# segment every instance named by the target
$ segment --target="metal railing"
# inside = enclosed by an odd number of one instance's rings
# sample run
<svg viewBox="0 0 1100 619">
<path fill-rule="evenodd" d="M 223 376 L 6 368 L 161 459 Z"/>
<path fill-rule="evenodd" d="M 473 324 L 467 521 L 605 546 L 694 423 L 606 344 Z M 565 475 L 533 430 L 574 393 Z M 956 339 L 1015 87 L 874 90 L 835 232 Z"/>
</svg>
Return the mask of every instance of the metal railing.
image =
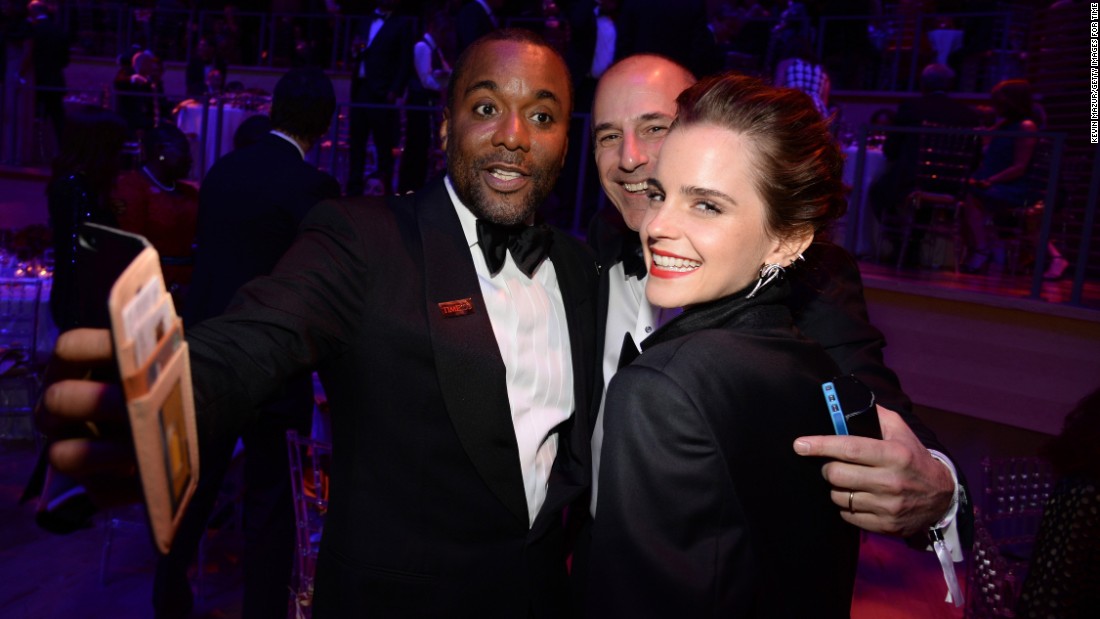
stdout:
<svg viewBox="0 0 1100 619">
<path fill-rule="evenodd" d="M 876 126 L 873 131 L 884 134 L 965 134 L 987 136 L 994 134 L 1005 137 L 1032 138 L 1049 141 L 1051 148 L 1049 166 L 1040 198 L 1044 204 L 1038 234 L 1033 240 L 1034 261 L 1028 298 L 1040 299 L 1044 282 L 1043 275 L 1049 259 L 1047 248 L 1054 234 L 1056 216 L 1065 217 L 1066 210 L 1081 213 L 1081 219 L 1073 231 L 1080 236 L 1075 247 L 1065 247 L 1073 268 L 1073 280 L 1068 304 L 1082 305 L 1086 279 L 1100 271 L 1100 264 L 1091 264 L 1091 250 L 1096 222 L 1097 200 L 1100 189 L 1100 148 L 1093 156 L 1093 169 L 1087 197 L 1077 195 L 1077 203 L 1063 205 L 1061 214 L 1057 213 L 1063 187 L 1060 182 L 1063 172 L 1067 135 L 1063 132 L 990 131 L 977 129 L 920 127 Z M 843 238 L 839 242 L 855 254 L 860 231 L 858 223 L 869 204 L 863 190 L 863 181 L 852 182 L 848 212 L 845 217 Z M 855 155 L 853 179 L 863 179 L 867 171 L 868 139 L 873 127 L 864 124 L 857 126 L 854 138 Z M 875 238 L 875 244 L 882 243 L 883 238 Z M 1094 307 L 1099 299 L 1092 299 Z"/>
<path fill-rule="evenodd" d="M 1025 51 L 1027 36 L 1027 22 L 1017 11 L 993 11 L 989 12 L 933 13 L 914 15 L 892 15 L 822 16 L 816 32 L 816 48 L 819 59 L 827 60 L 830 33 L 854 23 L 866 29 L 870 47 L 879 58 L 868 68 L 874 77 L 873 81 L 865 80 L 861 87 L 833 88 L 856 90 L 878 90 L 915 92 L 919 87 L 918 80 L 922 67 L 934 59 L 934 48 L 927 38 L 928 33 L 948 24 L 961 31 L 962 50 L 977 54 L 989 54 L 990 58 L 971 58 L 958 77 L 956 87 L 965 91 L 984 93 L 1002 79 L 1022 76 L 1021 54 Z"/>
<path fill-rule="evenodd" d="M 206 37 L 220 49 L 229 64 L 268 67 L 282 67 L 310 64 L 341 72 L 349 66 L 350 44 L 358 23 L 367 17 L 334 13 L 278 13 L 134 7 L 124 3 L 75 3 L 61 3 L 58 18 L 65 30 L 74 34 L 73 48 L 77 53 L 95 57 L 127 57 L 139 49 L 151 49 L 163 60 L 185 62 L 191 58 L 200 37 Z M 1003 11 L 917 14 L 822 16 L 816 25 L 815 38 L 819 58 L 825 59 L 836 33 L 855 26 L 867 37 L 868 49 L 856 59 L 874 78 L 857 87 L 835 84 L 833 89 L 915 91 L 921 62 L 929 60 L 927 33 L 949 23 L 963 31 L 966 51 L 990 54 L 981 60 L 982 76 L 961 78 L 958 83 L 974 92 L 986 92 L 999 80 L 1016 75 L 1027 34 L 1028 21 L 1019 11 Z M 758 69 L 766 74 L 775 67 L 774 38 L 758 30 L 776 24 L 776 18 L 751 18 L 741 24 L 761 49 L 747 50 L 735 45 L 737 53 L 755 54 L 759 59 Z M 846 45 L 849 37 L 838 35 Z"/>
<path fill-rule="evenodd" d="M 1072 286 L 1068 304 L 1083 305 L 1086 280 L 1095 285 L 1100 268 L 1092 258 L 1098 196 L 1100 192 L 1100 152 L 1094 152 L 1090 162 L 1072 161 L 1077 166 L 1088 165 L 1091 171 L 1087 196 L 1079 189 L 1059 215 L 1054 207 L 1064 189 L 1058 181 L 1065 170 L 1066 134 L 1059 132 L 997 132 L 1001 135 L 1046 139 L 1051 143 L 1051 155 L 1044 196 L 1045 205 L 1032 249 L 1035 258 L 1028 296 L 1039 299 L 1043 285 L 1042 273 L 1048 261 L 1047 242 L 1053 237 L 1058 239 L 1071 263 Z M 589 115 L 573 114 L 573 121 L 584 128 L 578 133 L 574 131 L 570 147 L 579 149 L 580 156 L 571 159 L 578 167 L 562 175 L 571 186 L 559 185 L 556 195 L 559 203 L 552 222 L 582 237 L 593 212 L 605 206 L 605 199 L 598 185 L 586 182 L 590 163 Z M 341 102 L 329 133 L 306 154 L 309 161 L 331 173 L 345 185 L 347 178 L 347 158 L 350 112 L 353 108 L 391 109 L 400 113 L 405 111 L 434 112 L 436 121 L 431 131 L 430 158 L 436 171 L 445 165 L 438 138 L 440 107 L 363 104 Z M 206 169 L 227 150 L 221 147 L 222 135 L 227 129 L 224 119 L 226 99 L 211 98 L 202 103 L 202 127 L 197 133 L 196 178 L 200 181 Z M 868 203 L 862 181 L 853 183 L 844 237 L 840 242 L 855 254 L 857 248 L 858 222 Z M 862 180 L 867 173 L 868 136 L 872 129 L 866 124 L 855 127 L 852 178 Z M 5 124 L 0 142 L 11 153 L 26 137 L 25 132 L 36 130 L 36 123 L 13 122 Z M 890 133 L 964 133 L 988 135 L 988 131 L 902 127 L 874 127 L 875 131 Z M 76 92 L 85 103 L 112 106 L 114 97 L 110 91 L 88 89 Z M 26 105 L 19 101 L 30 97 L 14 97 L 14 106 Z M 28 113 L 24 108 L 16 108 L 13 117 Z M 218 147 L 211 152 L 207 142 L 217 140 Z M 29 163 L 15 159 L 4 163 L 23 165 Z M 33 162 L 46 169 L 49 160 Z M 1067 223 L 1066 211 L 1073 212 L 1073 219 Z M 131 96 L 143 96 L 136 93 L 125 93 Z M 1063 229 L 1056 231 L 1056 223 Z M 1089 299 L 1095 307 L 1096 299 Z"/>
<path fill-rule="evenodd" d="M 63 3 L 59 8 L 58 20 L 64 30 L 73 34 L 72 48 L 79 54 L 95 57 L 127 57 L 138 50 L 150 49 L 163 60 L 185 62 L 191 59 L 200 37 L 209 39 L 230 64 L 271 67 L 282 67 L 306 64 L 339 70 L 346 66 L 353 27 L 363 16 L 322 13 L 281 13 L 159 8 L 135 7 L 122 3 Z"/>
</svg>

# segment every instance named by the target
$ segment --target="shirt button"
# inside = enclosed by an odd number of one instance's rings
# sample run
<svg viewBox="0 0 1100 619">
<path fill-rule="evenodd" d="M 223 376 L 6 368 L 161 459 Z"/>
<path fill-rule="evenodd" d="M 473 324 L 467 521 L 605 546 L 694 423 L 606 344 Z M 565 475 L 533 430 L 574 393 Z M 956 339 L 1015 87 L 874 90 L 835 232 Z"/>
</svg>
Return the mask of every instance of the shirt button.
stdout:
<svg viewBox="0 0 1100 619">
<path fill-rule="evenodd" d="M 645 332 L 647 333 L 651 333 L 653 329 L 653 327 L 652 326 L 649 326 L 645 327 Z"/>
</svg>

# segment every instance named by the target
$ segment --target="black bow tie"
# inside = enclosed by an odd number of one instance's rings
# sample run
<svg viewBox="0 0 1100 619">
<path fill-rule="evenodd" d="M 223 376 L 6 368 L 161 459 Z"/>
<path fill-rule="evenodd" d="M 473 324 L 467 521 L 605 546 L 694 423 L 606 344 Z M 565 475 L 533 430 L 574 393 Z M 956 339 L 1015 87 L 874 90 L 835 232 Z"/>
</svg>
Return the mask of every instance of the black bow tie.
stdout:
<svg viewBox="0 0 1100 619">
<path fill-rule="evenodd" d="M 479 244 L 491 275 L 496 275 L 502 269 L 506 259 L 506 252 L 510 252 L 518 268 L 530 278 L 548 254 L 552 239 L 551 229 L 546 225 L 527 226 L 523 225 L 505 226 L 478 219 L 476 229 Z"/>
<path fill-rule="evenodd" d="M 624 271 L 627 277 L 636 277 L 640 279 L 646 275 L 646 268 L 642 249 L 640 239 L 637 233 L 628 229 L 623 236 L 623 241 L 619 257 L 623 265 Z"/>
</svg>

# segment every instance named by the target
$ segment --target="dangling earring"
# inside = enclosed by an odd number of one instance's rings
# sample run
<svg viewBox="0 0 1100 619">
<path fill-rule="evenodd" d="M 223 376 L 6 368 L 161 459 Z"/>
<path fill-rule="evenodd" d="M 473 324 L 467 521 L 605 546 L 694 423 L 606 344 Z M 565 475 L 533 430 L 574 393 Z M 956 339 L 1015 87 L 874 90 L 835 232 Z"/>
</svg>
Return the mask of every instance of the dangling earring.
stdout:
<svg viewBox="0 0 1100 619">
<path fill-rule="evenodd" d="M 746 298 L 752 298 L 764 287 L 783 275 L 784 269 L 781 265 L 773 263 L 762 265 L 759 272 L 759 278 L 752 291 L 748 294 Z"/>
<path fill-rule="evenodd" d="M 161 161 L 163 161 L 165 160 L 165 156 L 163 155 L 161 155 L 157 158 Z"/>
</svg>

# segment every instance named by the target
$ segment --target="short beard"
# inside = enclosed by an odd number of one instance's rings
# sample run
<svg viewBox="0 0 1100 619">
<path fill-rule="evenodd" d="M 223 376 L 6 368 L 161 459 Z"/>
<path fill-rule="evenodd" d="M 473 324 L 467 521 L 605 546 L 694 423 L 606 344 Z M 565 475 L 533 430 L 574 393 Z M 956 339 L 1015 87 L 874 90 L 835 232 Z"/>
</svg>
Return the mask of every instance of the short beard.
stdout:
<svg viewBox="0 0 1100 619">
<path fill-rule="evenodd" d="M 458 150 L 456 137 L 448 133 L 447 148 L 448 172 L 457 196 L 476 217 L 501 225 L 511 226 L 528 222 L 553 189 L 561 169 L 561 163 L 544 168 L 531 167 L 530 186 L 523 199 L 516 203 L 516 196 L 502 197 L 489 189 L 478 178 L 481 170 L 493 163 L 520 164 L 526 156 L 521 153 L 503 149 L 499 152 L 472 159 Z"/>
</svg>

